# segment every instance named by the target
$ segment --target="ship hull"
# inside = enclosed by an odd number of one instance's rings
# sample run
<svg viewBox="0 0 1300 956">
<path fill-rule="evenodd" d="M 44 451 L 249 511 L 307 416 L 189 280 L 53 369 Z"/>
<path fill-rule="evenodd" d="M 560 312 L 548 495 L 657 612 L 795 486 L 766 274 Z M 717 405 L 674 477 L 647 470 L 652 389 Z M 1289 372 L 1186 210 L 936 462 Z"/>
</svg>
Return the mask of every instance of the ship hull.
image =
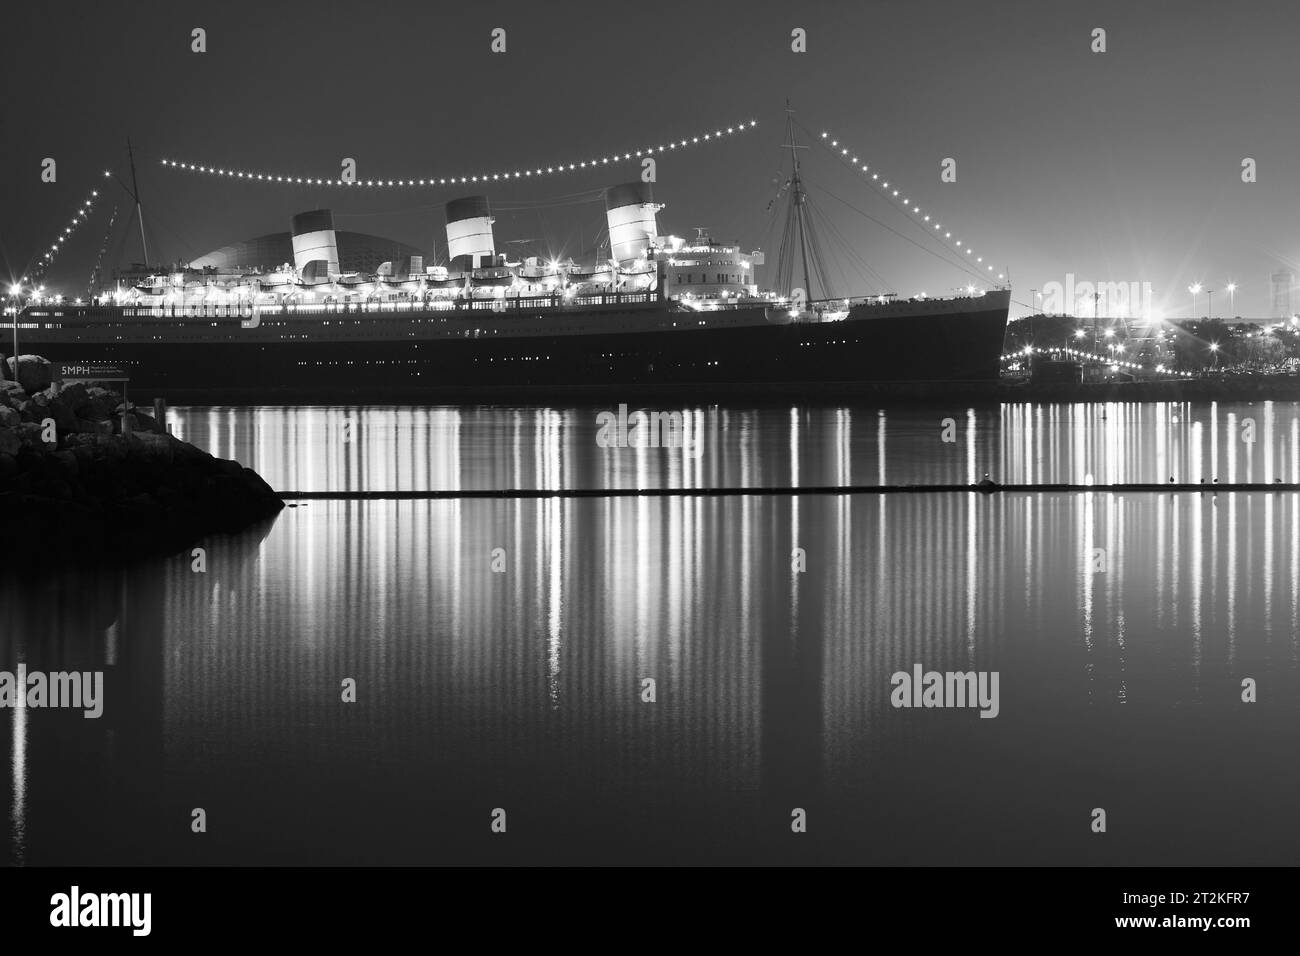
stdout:
<svg viewBox="0 0 1300 956">
<path fill-rule="evenodd" d="M 132 392 L 184 402 L 503 398 L 512 399 L 644 394 L 657 391 L 759 397 L 770 392 L 808 396 L 889 390 L 935 395 L 950 387 L 996 384 L 1007 314 L 1006 293 L 968 300 L 969 305 L 942 311 L 856 309 L 837 322 L 800 322 L 764 308 L 732 310 L 724 322 L 659 304 L 609 317 L 610 332 L 588 331 L 603 326 L 600 312 L 583 311 L 581 335 L 561 317 L 547 317 L 555 332 L 531 323 L 526 334 L 430 333 L 427 315 L 388 319 L 385 333 L 377 338 L 365 324 L 307 319 L 247 331 L 223 332 L 183 339 L 177 334 L 112 334 L 113 323 L 73 321 L 30 323 L 20 349 L 62 363 L 123 366 L 130 371 Z"/>
</svg>

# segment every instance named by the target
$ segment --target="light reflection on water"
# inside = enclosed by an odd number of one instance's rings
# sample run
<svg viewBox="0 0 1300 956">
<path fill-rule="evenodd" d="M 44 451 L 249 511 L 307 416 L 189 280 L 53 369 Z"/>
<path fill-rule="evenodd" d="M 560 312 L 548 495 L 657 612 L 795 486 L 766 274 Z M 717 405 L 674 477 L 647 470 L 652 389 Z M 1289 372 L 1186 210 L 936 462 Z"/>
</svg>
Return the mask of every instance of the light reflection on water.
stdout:
<svg viewBox="0 0 1300 956">
<path fill-rule="evenodd" d="M 1291 862 L 1300 844 L 1294 752 L 1300 619 L 1300 503 L 1293 494 L 1098 494 L 1075 494 L 311 502 L 248 534 L 210 540 L 207 574 L 192 574 L 188 555 L 119 572 L 71 572 L 40 584 L 0 582 L 3 667 L 106 669 L 105 718 L 28 709 L 25 732 L 6 733 L 10 825 L 3 850 L 9 863 L 261 862 L 725 861 L 1155 863 Z M 934 670 L 999 670 L 1001 715 L 983 721 L 972 711 L 896 710 L 889 705 L 889 675 L 917 663 Z M 575 484 L 560 413 L 529 440 L 497 451 L 528 464 L 518 474 Z M 782 469 L 848 468 L 831 428 L 823 454 L 789 456 Z M 498 805 L 511 811 L 511 841 L 491 843 L 487 813 Z M 189 808 L 205 807 L 215 840 L 190 837 Z M 1092 807 L 1107 807 L 1113 829 L 1101 842 L 1087 828 Z M 807 840 L 789 841 L 790 807 L 809 809 Z M 1240 703 L 1242 678 L 1258 680 L 1260 704 Z M 340 703 L 340 681 L 357 680 L 357 704 Z M 824 433 L 795 421 L 801 449 Z M 656 680 L 656 702 L 642 702 L 643 679 Z M 491 571 L 493 548 L 504 548 L 505 572 Z M 806 550 L 806 572 L 794 571 L 794 548 Z M 760 467 L 740 450 L 729 467 Z"/>
<path fill-rule="evenodd" d="M 1001 483 L 1083 482 L 1193 482 L 1300 482 L 1300 403 L 1035 404 L 896 410 L 861 407 L 732 409 L 711 407 L 681 409 L 684 440 L 702 448 L 697 458 L 676 447 L 600 448 L 596 408 L 537 409 L 426 407 L 177 408 L 168 415 L 176 434 L 214 453 L 254 467 L 278 491 L 304 491 L 773 486 L 852 484 L 975 483 L 986 473 Z M 946 419 L 952 419 L 952 442 L 941 441 Z"/>
</svg>

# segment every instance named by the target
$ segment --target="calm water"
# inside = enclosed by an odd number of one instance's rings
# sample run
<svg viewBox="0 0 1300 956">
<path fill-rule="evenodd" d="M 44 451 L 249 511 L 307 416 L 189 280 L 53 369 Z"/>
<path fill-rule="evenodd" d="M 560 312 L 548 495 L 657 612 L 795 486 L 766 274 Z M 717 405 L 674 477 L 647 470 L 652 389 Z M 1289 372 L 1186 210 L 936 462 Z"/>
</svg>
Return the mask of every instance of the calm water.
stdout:
<svg viewBox="0 0 1300 956">
<path fill-rule="evenodd" d="M 975 483 L 987 472 L 1000 483 L 1083 482 L 1090 473 L 1097 483 L 1219 480 L 1300 482 L 1300 403 L 1192 403 L 1025 405 L 898 411 L 873 407 L 788 409 L 680 408 L 686 441 L 699 453 L 692 457 L 679 448 L 608 448 L 597 445 L 597 414 L 610 408 L 503 409 L 486 407 L 386 408 L 325 407 L 173 409 L 168 417 L 177 436 L 254 468 L 278 491 L 311 491 L 585 487 L 592 488 L 763 486 L 911 483 Z M 951 419 L 949 442 L 943 441 L 946 419 Z"/>
<path fill-rule="evenodd" d="M 207 573 L 194 574 L 188 554 L 115 572 L 72 572 L 40 582 L 0 579 L 0 667 L 106 671 L 105 716 L 36 709 L 0 711 L 6 821 L 0 854 L 7 863 L 144 863 L 717 862 L 1293 864 L 1300 849 L 1296 747 L 1300 713 L 1300 502 L 1294 494 L 1012 494 L 1005 495 L 311 502 L 243 535 L 209 540 Z M 962 480 L 987 470 L 1006 482 L 1077 476 L 1151 481 L 1166 473 L 1293 479 L 1296 406 L 1021 407 L 954 413 L 959 442 L 939 442 L 941 414 L 841 410 L 704 412 L 705 452 L 693 462 L 676 450 L 596 448 L 593 410 L 176 409 L 172 423 L 188 440 L 256 466 L 276 487 L 301 489 L 703 485 Z M 928 670 L 998 670 L 1001 713 L 892 708 L 889 675 L 919 662 Z M 1108 833 L 1089 832 L 1092 808 L 1107 809 Z M 207 810 L 208 833 L 189 832 L 193 807 Z M 794 807 L 808 811 L 808 833 L 789 832 Z M 1259 703 L 1240 702 L 1244 677 L 1257 680 Z M 507 834 L 490 833 L 492 809 L 507 811 Z M 357 703 L 340 702 L 342 679 L 357 680 Z M 1243 418 L 1256 420 L 1255 443 L 1240 441 Z M 806 571 L 792 570 L 792 549 L 805 549 Z M 656 680 L 655 702 L 642 701 L 643 679 Z M 349 417 L 352 440 L 334 442 Z"/>
</svg>

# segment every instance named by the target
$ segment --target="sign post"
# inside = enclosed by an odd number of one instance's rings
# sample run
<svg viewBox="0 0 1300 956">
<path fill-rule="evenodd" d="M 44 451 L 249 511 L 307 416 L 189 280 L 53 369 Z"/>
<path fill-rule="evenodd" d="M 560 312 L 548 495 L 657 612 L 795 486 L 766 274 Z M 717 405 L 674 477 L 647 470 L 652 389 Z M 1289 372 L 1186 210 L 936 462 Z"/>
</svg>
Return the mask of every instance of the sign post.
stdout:
<svg viewBox="0 0 1300 956">
<path fill-rule="evenodd" d="M 92 363 L 53 363 L 52 378 L 55 382 L 111 383 L 122 383 L 123 410 L 122 415 L 122 434 L 129 434 L 127 423 L 128 394 L 127 387 L 130 376 L 128 370 L 120 366 Z"/>
</svg>

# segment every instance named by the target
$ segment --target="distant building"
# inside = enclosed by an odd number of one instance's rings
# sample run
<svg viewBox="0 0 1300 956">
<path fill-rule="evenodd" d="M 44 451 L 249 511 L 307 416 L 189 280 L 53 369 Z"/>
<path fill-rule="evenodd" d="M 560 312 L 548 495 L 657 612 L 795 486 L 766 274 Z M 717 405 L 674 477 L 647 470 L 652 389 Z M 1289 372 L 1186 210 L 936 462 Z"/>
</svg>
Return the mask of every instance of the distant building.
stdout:
<svg viewBox="0 0 1300 956">
<path fill-rule="evenodd" d="M 1294 315 L 1292 303 L 1292 290 L 1294 283 L 1294 275 L 1288 271 L 1274 272 L 1270 277 L 1271 285 L 1271 317 L 1275 319 L 1286 319 Z"/>
</svg>

